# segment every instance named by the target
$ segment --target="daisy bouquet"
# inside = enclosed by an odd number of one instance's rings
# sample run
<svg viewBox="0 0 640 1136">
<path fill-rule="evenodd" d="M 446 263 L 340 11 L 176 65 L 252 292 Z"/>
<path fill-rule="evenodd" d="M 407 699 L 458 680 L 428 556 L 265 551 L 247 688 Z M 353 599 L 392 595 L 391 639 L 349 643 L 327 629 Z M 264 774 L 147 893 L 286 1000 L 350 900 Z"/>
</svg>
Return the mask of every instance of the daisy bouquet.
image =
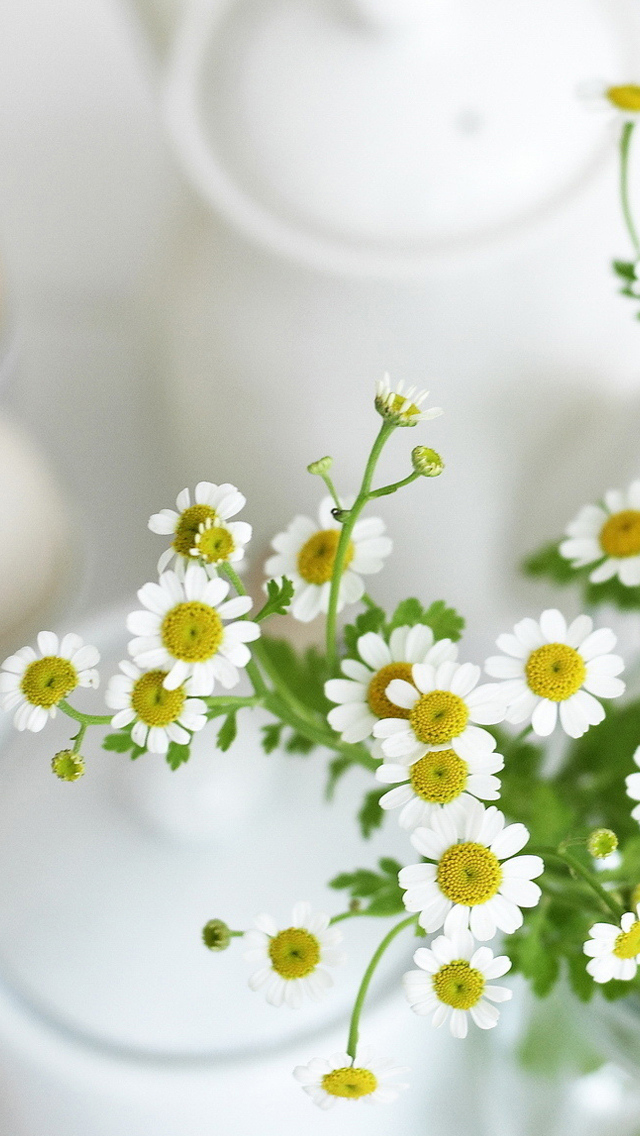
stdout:
<svg viewBox="0 0 640 1136">
<path fill-rule="evenodd" d="M 640 480 L 584 506 L 560 538 L 531 556 L 525 570 L 582 589 L 589 612 L 568 621 L 558 608 L 527 615 L 497 635 L 497 652 L 479 664 L 464 658 L 462 617 L 442 599 L 407 598 L 389 613 L 364 589 L 392 552 L 392 541 L 369 507 L 412 481 L 440 476 L 444 463 L 435 451 L 420 444 L 411 451 L 411 472 L 391 485 L 375 485 L 377 459 L 394 433 L 437 417 L 442 411 L 424 406 L 427 396 L 382 380 L 373 401 L 380 421 L 357 495 L 345 498 L 335 489 L 328 456 L 307 467 L 327 488 L 316 519 L 299 515 L 273 539 L 261 603 L 255 604 L 239 574 L 252 535 L 243 494 L 232 484 L 203 481 L 149 519 L 149 528 L 165 540 L 156 578 L 139 588 L 139 607 L 128 615 L 128 656 L 105 686 L 106 713 L 89 715 L 72 704 L 75 689 L 98 686 L 98 650 L 70 632 L 61 639 L 47 630 L 3 662 L 0 671 L 0 702 L 19 730 L 41 731 L 58 712 L 68 716 L 76 731 L 52 762 L 55 775 L 71 783 L 84 774 L 83 742 L 88 729 L 103 728 L 103 747 L 137 759 L 146 752 L 164 754 L 173 770 L 188 761 L 193 737 L 216 721 L 217 747 L 228 750 L 244 717 L 259 705 L 271 715 L 261 734 L 264 750 L 328 753 L 328 794 L 352 767 L 363 768 L 370 781 L 358 818 L 365 838 L 387 818 L 406 833 L 406 857 L 346 867 L 333 881 L 337 911 L 325 913 L 298 899 L 287 919 L 257 913 L 252 927 L 233 927 L 233 912 L 222 912 L 202 929 L 204 946 L 217 953 L 239 941 L 249 967 L 248 984 L 273 1006 L 298 1010 L 329 994 L 344 958 L 350 919 L 384 922 L 384 933 L 363 969 L 342 1053 L 312 1059 L 293 1074 L 315 1103 L 325 1109 L 342 1100 L 391 1101 L 404 1086 L 404 1068 L 360 1045 L 360 1023 L 371 981 L 384 952 L 399 936 L 413 941 L 413 967 L 404 974 L 398 1002 L 462 1040 L 471 1028 L 492 1029 L 512 989 L 499 981 L 509 972 L 521 972 L 542 997 L 563 974 L 578 998 L 636 996 L 640 989 L 640 804 L 640 701 L 624 697 L 623 660 L 616 652 L 616 634 L 599 620 L 600 607 L 640 608 Z M 263 631 L 270 616 L 287 614 L 299 622 L 324 617 L 324 646 L 301 653 Z M 546 754 L 553 737 L 554 763 Z"/>
</svg>

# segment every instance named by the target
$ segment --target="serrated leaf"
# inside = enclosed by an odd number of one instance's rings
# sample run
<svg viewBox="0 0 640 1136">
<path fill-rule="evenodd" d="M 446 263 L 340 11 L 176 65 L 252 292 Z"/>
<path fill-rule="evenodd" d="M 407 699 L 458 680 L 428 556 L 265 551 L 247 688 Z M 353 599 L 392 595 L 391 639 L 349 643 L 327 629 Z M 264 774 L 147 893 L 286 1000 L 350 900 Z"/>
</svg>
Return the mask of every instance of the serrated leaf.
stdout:
<svg viewBox="0 0 640 1136">
<path fill-rule="evenodd" d="M 369 632 L 380 632 L 384 627 L 386 616 L 384 610 L 379 607 L 374 606 L 359 614 L 352 624 L 348 624 L 342 629 L 347 657 L 358 657 L 357 642 L 360 637 Z"/>
<path fill-rule="evenodd" d="M 188 761 L 190 756 L 190 745 L 182 745 L 172 741 L 169 745 L 166 755 L 166 760 L 172 770 L 175 770 Z"/>
<path fill-rule="evenodd" d="M 270 665 L 277 672 L 280 679 L 294 694 L 296 698 L 307 706 L 325 717 L 333 705 L 324 695 L 324 683 L 330 676 L 328 664 L 325 656 L 315 648 L 310 648 L 302 655 L 298 655 L 289 642 L 264 635 L 261 639 L 261 650 L 266 655 Z"/>
<path fill-rule="evenodd" d="M 613 271 L 621 278 L 630 282 L 636 282 L 636 274 L 635 263 L 618 260 L 613 260 L 612 265 Z"/>
<path fill-rule="evenodd" d="M 312 751 L 315 747 L 316 743 L 300 733 L 293 731 L 287 740 L 284 747 L 287 753 L 306 755 Z"/>
<path fill-rule="evenodd" d="M 431 627 L 435 640 L 449 638 L 455 641 L 459 640 L 465 625 L 464 619 L 454 608 L 448 607 L 444 600 L 438 600 L 433 602 L 428 609 L 424 609 L 417 598 L 409 598 L 402 601 L 395 610 L 388 628 L 389 633 L 399 626 L 413 626 L 417 624 L 423 624 Z"/>
<path fill-rule="evenodd" d="M 236 712 L 231 712 L 225 719 L 217 735 L 217 747 L 223 751 L 227 751 L 231 746 L 237 735 L 237 731 Z"/>
<path fill-rule="evenodd" d="M 325 791 L 325 797 L 328 801 L 332 800 L 335 790 L 336 785 L 339 780 L 353 764 L 352 759 L 342 754 L 340 754 L 330 761 L 328 768 L 328 776 Z"/>
<path fill-rule="evenodd" d="M 117 733 L 105 735 L 102 741 L 102 748 L 109 751 L 124 753 L 130 750 L 134 745 L 130 733 L 125 731 L 122 731 Z"/>
<path fill-rule="evenodd" d="M 284 576 L 279 579 L 271 579 L 267 581 L 267 601 L 254 618 L 257 623 L 273 615 L 285 615 L 291 603 L 294 593 L 294 584 L 288 577 Z"/>
<path fill-rule="evenodd" d="M 370 899 L 370 903 L 363 909 L 366 914 L 380 916 L 393 915 L 404 911 L 403 894 L 398 882 L 396 869 L 401 867 L 389 859 L 385 861 L 387 869 L 393 865 L 395 875 L 385 870 L 382 875 L 369 869 L 358 869 L 351 873 L 342 873 L 330 881 L 330 887 L 339 890 L 349 890 L 352 899 Z"/>
<path fill-rule="evenodd" d="M 280 722 L 275 722 L 262 727 L 262 746 L 266 754 L 272 753 L 279 745 L 284 723 Z"/>
<path fill-rule="evenodd" d="M 382 824 L 384 817 L 384 812 L 379 803 L 381 796 L 388 791 L 388 787 L 371 790 L 366 794 L 362 805 L 357 815 L 363 837 L 367 839 L 371 836 L 372 832 L 379 828 Z"/>
</svg>

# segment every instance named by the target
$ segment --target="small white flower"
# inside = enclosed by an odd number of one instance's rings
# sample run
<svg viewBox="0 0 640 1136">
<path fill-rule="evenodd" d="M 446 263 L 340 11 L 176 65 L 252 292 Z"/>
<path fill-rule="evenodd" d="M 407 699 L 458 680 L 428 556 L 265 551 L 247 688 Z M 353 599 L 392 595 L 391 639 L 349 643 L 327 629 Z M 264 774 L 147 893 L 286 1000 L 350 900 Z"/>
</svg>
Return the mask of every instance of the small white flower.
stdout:
<svg viewBox="0 0 640 1136">
<path fill-rule="evenodd" d="M 429 392 L 425 391 L 418 392 L 417 387 L 411 387 L 404 391 L 402 381 L 392 388 L 389 373 L 385 373 L 384 377 L 376 384 L 375 407 L 380 415 L 397 426 L 407 427 L 416 425 L 418 422 L 432 419 L 439 416 L 443 413 L 442 408 L 419 409 L 428 396 Z"/>
<path fill-rule="evenodd" d="M 588 109 L 606 116 L 628 122 L 636 122 L 640 114 L 640 86 L 636 84 L 623 84 L 615 85 L 603 79 L 592 79 L 580 84 L 577 91 L 579 97 Z"/>
<path fill-rule="evenodd" d="M 477 947 L 469 930 L 449 932 L 445 922 L 444 934 L 432 941 L 430 948 L 419 948 L 414 955 L 414 961 L 420 970 L 407 972 L 403 977 L 404 991 L 413 1011 L 420 1015 L 431 1015 L 433 1027 L 439 1027 L 449 1020 L 452 1036 L 463 1038 L 467 1036 L 469 1015 L 480 1029 L 490 1029 L 498 1023 L 499 1012 L 493 1004 L 511 999 L 512 991 L 502 986 L 486 985 L 493 979 L 503 976 L 511 968 L 511 960 L 505 955 L 494 958 L 492 950 L 485 946 Z"/>
<path fill-rule="evenodd" d="M 199 698 L 189 698 L 190 682 L 173 690 L 166 690 L 163 685 L 167 672 L 160 670 L 142 672 L 132 661 L 124 660 L 119 663 L 122 674 L 114 675 L 109 681 L 105 696 L 107 706 L 118 711 L 112 719 L 111 724 L 114 729 L 121 729 L 133 723 L 131 735 L 136 745 L 146 748 L 149 752 L 166 753 L 171 741 L 184 745 L 190 742 L 192 733 L 201 730 L 206 724 L 206 703 Z"/>
<path fill-rule="evenodd" d="M 633 800 L 640 801 L 640 773 L 632 773 L 626 777 L 626 781 L 627 795 Z M 631 816 L 640 823 L 640 804 L 633 808 L 631 812 Z M 640 769 L 640 746 L 638 746 L 634 752 L 633 757 L 634 762 Z"/>
<path fill-rule="evenodd" d="M 506 718 L 509 722 L 520 723 L 530 718 L 534 732 L 540 736 L 549 736 L 556 726 L 559 712 L 561 726 L 570 737 L 577 738 L 605 718 L 605 710 L 593 695 L 610 699 L 624 693 L 625 685 L 617 676 L 624 668 L 622 657 L 610 653 L 616 643 L 616 636 L 610 629 L 602 628 L 594 631 L 591 617 L 579 615 L 568 627 L 562 614 L 556 608 L 542 612 L 539 622 L 527 617 L 514 626 L 514 634 L 501 634 L 496 643 L 508 656 L 493 656 L 486 661 L 485 668 L 489 676 L 506 680 L 501 685 L 507 708 Z"/>
<path fill-rule="evenodd" d="M 215 565 L 223 561 L 236 562 L 242 560 L 245 546 L 251 536 L 251 526 L 245 522 L 227 522 L 246 505 L 246 497 L 234 486 L 227 483 L 220 485 L 204 481 L 196 485 L 193 505 L 188 487 L 181 491 L 176 500 L 177 510 L 164 509 L 150 517 L 148 526 L 154 533 L 162 535 L 173 535 L 172 545 L 161 556 L 158 562 L 158 573 L 164 572 L 173 560 L 173 569 L 179 578 L 183 578 L 186 568 L 192 559 L 192 551 L 201 532 L 201 526 L 209 524 L 214 531 L 213 535 L 208 535 L 203 542 L 203 551 L 199 553 L 209 576 L 216 576 Z"/>
<path fill-rule="evenodd" d="M 55 633 L 44 631 L 39 633 L 37 640 L 40 656 L 28 645 L 3 661 L 0 673 L 0 704 L 5 711 L 15 710 L 14 724 L 18 730 L 41 731 L 48 719 L 56 717 L 56 705 L 78 686 L 96 688 L 99 683 L 99 676 L 95 668 L 101 656 L 95 646 L 85 645 L 79 635 L 69 633 L 60 641 Z"/>
<path fill-rule="evenodd" d="M 468 663 L 462 665 L 449 661 L 436 666 L 428 664 L 414 664 L 412 668 L 412 683 L 394 678 L 385 690 L 388 700 L 408 713 L 407 717 L 393 717 L 382 719 L 374 725 L 374 737 L 382 739 L 382 749 L 385 756 L 407 766 L 412 765 L 431 750 L 452 748 L 463 761 L 493 752 L 496 743 L 491 734 L 475 723 L 494 724 L 504 720 L 505 702 L 499 684 L 477 685 L 481 672 L 478 666 Z"/>
<path fill-rule="evenodd" d="M 519 823 L 506 826 L 504 815 L 494 806 L 486 808 L 476 798 L 468 798 L 464 805 L 458 804 L 455 811 L 441 812 L 433 817 L 429 828 L 417 828 L 411 837 L 412 844 L 425 858 L 436 862 L 410 865 L 399 872 L 399 884 L 405 890 L 404 905 L 410 911 L 420 911 L 419 924 L 430 933 L 442 927 L 449 913 L 453 912 L 447 925 L 449 933 L 469 928 L 476 939 L 487 942 L 499 929 L 510 935 L 523 924 L 521 907 L 534 907 L 540 899 L 540 887 L 531 881 L 545 870 L 542 859 L 537 855 L 516 856 L 529 840 L 528 828 Z"/>
<path fill-rule="evenodd" d="M 254 919 L 256 930 L 248 930 L 242 939 L 248 948 L 244 955 L 246 960 L 258 965 L 249 980 L 250 989 L 256 991 L 264 986 L 267 1001 L 274 1006 L 285 1004 L 292 1008 L 300 1008 L 305 995 L 315 1000 L 323 997 L 334 982 L 326 967 L 341 965 L 346 957 L 343 951 L 336 949 L 343 937 L 339 929 L 330 925 L 330 916 L 323 913 L 314 913 L 307 902 L 299 902 L 293 909 L 290 926 L 280 931 L 271 915 L 260 915 Z"/>
<path fill-rule="evenodd" d="M 369 632 L 357 639 L 357 649 L 360 659 L 344 659 L 340 667 L 346 679 L 331 679 L 325 683 L 325 694 L 329 700 L 339 704 L 327 714 L 329 723 L 335 731 L 341 733 L 342 740 L 349 743 L 357 743 L 372 735 L 374 725 L 381 718 L 402 716 L 386 696 L 386 688 L 392 680 L 402 678 L 411 683 L 412 664 L 417 663 L 429 663 L 434 666 L 445 661 L 456 661 L 458 647 L 449 639 L 442 639 L 435 643 L 431 628 L 425 625 L 395 627 L 387 643 L 379 633 Z"/>
<path fill-rule="evenodd" d="M 163 683 L 165 690 L 177 690 L 191 677 L 190 690 L 191 695 L 207 696 L 211 694 L 217 679 L 227 690 L 236 685 L 240 677 L 237 668 L 246 666 L 251 656 L 246 643 L 257 639 L 260 633 L 259 624 L 238 618 L 246 614 L 252 605 L 250 596 L 237 596 L 224 602 L 231 585 L 216 577 L 209 579 L 203 568 L 193 563 L 186 570 L 183 581 L 172 571 L 164 572 L 158 583 L 147 583 L 138 591 L 138 598 L 147 610 L 132 612 L 127 619 L 127 629 L 137 637 L 128 644 L 129 652 L 139 667 L 168 671 Z M 225 626 L 223 620 L 238 620 Z"/>
<path fill-rule="evenodd" d="M 591 957 L 586 969 L 596 982 L 605 983 L 613 979 L 630 980 L 634 978 L 640 961 L 640 904 L 634 913 L 628 912 L 623 915 L 619 926 L 607 923 L 597 923 L 590 928 L 590 939 L 585 942 L 583 949 L 585 954 Z"/>
<path fill-rule="evenodd" d="M 470 795 L 485 800 L 498 800 L 500 793 L 500 780 L 493 775 L 504 768 L 503 756 L 495 752 L 476 754 L 464 760 L 450 748 L 430 751 L 408 767 L 400 763 L 385 763 L 376 770 L 376 780 L 396 786 L 380 798 L 380 806 L 385 810 L 400 808 L 399 822 L 401 827 L 408 830 L 428 825 L 435 814 L 454 809 L 457 803 L 466 801 Z"/>
<path fill-rule="evenodd" d="M 290 609 L 293 616 L 304 623 L 313 620 L 320 612 L 327 613 L 334 564 L 342 526 L 331 516 L 334 503 L 331 497 L 325 497 L 319 508 L 319 525 L 306 516 L 297 515 L 284 532 L 280 533 L 271 542 L 277 554 L 266 561 L 265 570 L 270 577 L 287 576 L 294 584 L 294 598 Z M 369 517 L 356 522 L 347 551 L 339 591 L 338 612 L 347 604 L 358 602 L 364 592 L 364 584 L 360 576 L 377 573 L 382 569 L 384 559 L 392 551 L 392 541 L 384 535 L 385 525 L 381 519 Z"/>
<path fill-rule="evenodd" d="M 598 562 L 589 575 L 590 582 L 597 584 L 604 582 L 616 576 L 624 586 L 633 587 L 640 585 L 640 480 L 634 480 L 626 491 L 610 490 L 605 494 L 604 505 L 585 505 L 566 529 L 567 539 L 560 543 L 559 550 L 561 556 L 572 562 L 572 567 L 579 568 Z"/>
<path fill-rule="evenodd" d="M 361 1100 L 373 1103 L 389 1103 L 395 1100 L 401 1091 L 409 1087 L 404 1083 L 394 1082 L 393 1078 L 407 1073 L 408 1069 L 381 1057 L 371 1050 L 360 1048 L 354 1061 L 347 1053 L 336 1053 L 328 1059 L 314 1058 L 308 1065 L 295 1067 L 293 1075 L 317 1106 L 325 1110 L 334 1106 L 338 1100 Z"/>
</svg>

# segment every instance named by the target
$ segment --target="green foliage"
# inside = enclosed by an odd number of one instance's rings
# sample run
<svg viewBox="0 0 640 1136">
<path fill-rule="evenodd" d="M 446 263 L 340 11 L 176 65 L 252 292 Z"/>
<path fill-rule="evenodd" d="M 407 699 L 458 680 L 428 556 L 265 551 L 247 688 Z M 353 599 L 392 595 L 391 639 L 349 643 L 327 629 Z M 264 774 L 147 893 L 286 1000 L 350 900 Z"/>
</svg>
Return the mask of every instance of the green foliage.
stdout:
<svg viewBox="0 0 640 1136">
<path fill-rule="evenodd" d="M 384 818 L 384 812 L 379 803 L 381 796 L 388 791 L 388 785 L 380 789 L 377 788 L 370 791 L 366 794 L 362 805 L 357 815 L 362 834 L 365 839 L 369 838 L 373 832 L 381 826 Z"/>
<path fill-rule="evenodd" d="M 135 760 L 141 756 L 146 751 L 144 747 L 139 746 L 133 741 L 129 727 L 115 733 L 105 735 L 102 741 L 102 748 L 108 751 L 112 751 L 122 753 L 130 753 L 131 760 Z"/>
<path fill-rule="evenodd" d="M 382 858 L 379 862 L 380 873 L 369 869 L 357 869 L 353 872 L 339 874 L 328 885 L 337 890 L 348 890 L 352 899 L 370 900 L 363 910 L 366 915 L 389 916 L 404 912 L 404 905 L 402 899 L 402 892 L 397 879 L 401 866 L 398 862 L 390 858 Z"/>
<path fill-rule="evenodd" d="M 459 640 L 465 625 L 465 619 L 454 609 L 447 606 L 444 600 L 436 600 L 425 610 L 416 598 L 408 598 L 400 603 L 395 610 L 388 627 L 389 632 L 400 626 L 422 624 L 428 625 L 432 630 L 436 640 L 449 638 L 455 641 Z"/>
<path fill-rule="evenodd" d="M 227 751 L 233 743 L 237 735 L 237 723 L 236 716 L 237 712 L 233 711 L 226 716 L 217 736 L 217 747 L 223 751 Z"/>
<path fill-rule="evenodd" d="M 590 583 L 589 576 L 595 565 L 591 564 L 581 568 L 572 567 L 570 561 L 561 556 L 559 549 L 560 540 L 547 544 L 524 560 L 522 566 L 524 573 L 534 577 L 545 577 L 562 586 L 574 583 L 581 588 L 584 602 L 587 606 L 596 606 L 602 604 L 610 604 L 624 610 L 640 609 L 640 587 L 626 587 L 616 578 L 597 584 Z"/>
<path fill-rule="evenodd" d="M 339 754 L 329 762 L 327 783 L 325 789 L 325 797 L 328 801 L 332 800 L 335 792 L 335 788 L 338 781 L 354 763 L 349 757 L 343 754 Z"/>
<path fill-rule="evenodd" d="M 277 672 L 282 682 L 294 693 L 296 698 L 308 707 L 325 717 L 333 705 L 326 698 L 324 692 L 324 683 L 330 676 L 326 657 L 313 647 L 300 654 L 285 640 L 263 636 L 260 641 L 262 653 L 270 667 Z"/>
<path fill-rule="evenodd" d="M 316 743 L 299 732 L 293 731 L 285 743 L 285 751 L 290 754 L 308 755 L 315 747 Z"/>
<path fill-rule="evenodd" d="M 615 274 L 628 284 L 636 282 L 636 274 L 635 263 L 617 260 L 612 261 L 612 267 Z"/>
<path fill-rule="evenodd" d="M 384 628 L 386 617 L 384 610 L 379 607 L 371 607 L 358 615 L 352 624 L 348 624 L 342 629 L 347 657 L 358 657 L 357 641 L 360 637 L 368 632 L 384 632 Z"/>
<path fill-rule="evenodd" d="M 270 754 L 279 746 L 284 725 L 282 722 L 274 722 L 262 727 L 262 737 L 261 742 L 265 753 Z"/>
<path fill-rule="evenodd" d="M 267 581 L 267 602 L 254 618 L 257 623 L 273 615 L 285 615 L 291 603 L 294 593 L 294 586 L 292 581 L 284 575 L 281 580 L 271 579 Z"/>
<path fill-rule="evenodd" d="M 190 754 L 190 745 L 181 745 L 173 741 L 170 742 L 166 757 L 167 762 L 172 770 L 176 770 L 180 765 L 184 764 L 189 760 Z"/>
</svg>

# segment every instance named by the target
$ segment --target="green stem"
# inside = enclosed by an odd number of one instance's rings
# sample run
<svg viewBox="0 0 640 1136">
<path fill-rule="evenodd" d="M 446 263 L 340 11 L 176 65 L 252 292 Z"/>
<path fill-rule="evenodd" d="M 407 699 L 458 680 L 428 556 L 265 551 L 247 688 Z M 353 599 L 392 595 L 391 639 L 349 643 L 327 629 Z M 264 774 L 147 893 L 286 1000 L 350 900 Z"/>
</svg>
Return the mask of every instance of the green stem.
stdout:
<svg viewBox="0 0 640 1136">
<path fill-rule="evenodd" d="M 377 608 L 378 606 L 374 600 L 365 592 L 361 598 L 361 602 L 367 607 L 371 609 L 373 608 Z"/>
<path fill-rule="evenodd" d="M 361 511 L 371 496 L 371 484 L 376 465 L 386 441 L 394 429 L 394 425 L 384 420 L 374 443 L 368 459 L 359 493 L 343 524 L 334 561 L 327 617 L 326 632 L 327 653 L 330 672 L 334 673 L 337 668 L 336 624 L 340 586 L 352 532 Z"/>
<path fill-rule="evenodd" d="M 80 727 L 79 731 L 74 740 L 73 753 L 79 753 L 87 728 L 87 723 L 83 723 Z"/>
<path fill-rule="evenodd" d="M 581 878 L 599 898 L 603 904 L 615 917 L 619 921 L 625 911 L 597 881 L 591 872 L 576 859 L 571 853 L 551 847 L 529 848 L 526 853 L 537 854 L 544 858 L 551 857 L 556 859 L 565 864 L 573 873 Z"/>
<path fill-rule="evenodd" d="M 103 725 L 110 724 L 114 714 L 106 715 L 89 715 L 77 710 L 72 707 L 62 698 L 57 704 L 62 711 L 70 717 L 85 727 L 92 725 Z"/>
<path fill-rule="evenodd" d="M 622 129 L 620 141 L 620 192 L 622 212 L 627 230 L 635 250 L 636 256 L 640 256 L 640 242 L 633 219 L 629 198 L 629 187 L 628 182 L 630 145 L 635 125 L 633 122 L 626 122 Z"/>
<path fill-rule="evenodd" d="M 363 1006 L 371 980 L 379 962 L 390 944 L 404 929 L 417 922 L 418 915 L 414 914 L 404 919 L 393 927 L 382 940 L 374 953 L 361 981 L 351 1017 L 347 1045 L 347 1052 L 353 1062 L 356 1056 L 359 1033 L 359 1022 Z"/>
<path fill-rule="evenodd" d="M 218 716 L 218 711 L 230 713 L 246 707 L 252 707 L 263 704 L 265 696 L 259 695 L 245 697 L 237 696 L 219 696 L 207 697 L 204 699 L 209 710 L 215 712 L 212 717 Z"/>
<path fill-rule="evenodd" d="M 343 912 L 334 916 L 330 920 L 330 926 L 353 917 L 359 917 L 367 915 L 367 911 L 357 910 Z"/>
<path fill-rule="evenodd" d="M 415 471 L 400 481 L 385 486 L 379 489 L 372 491 L 369 495 L 369 499 L 380 497 L 394 493 L 399 489 L 411 483 L 421 476 L 421 474 Z"/>
<path fill-rule="evenodd" d="M 266 696 L 269 692 L 258 666 L 253 657 L 247 664 L 245 669 L 257 695 Z M 222 570 L 233 585 L 238 595 L 245 596 L 248 594 L 243 584 L 241 579 L 229 563 L 226 562 L 221 565 Z M 258 657 L 257 640 L 253 644 L 253 654 Z M 240 618 L 247 618 L 248 614 Z"/>
<path fill-rule="evenodd" d="M 364 746 L 348 744 L 337 740 L 336 735 L 323 727 L 308 720 L 299 718 L 289 706 L 282 702 L 278 694 L 272 694 L 265 699 L 264 704 L 275 716 L 312 741 L 321 746 L 345 755 L 354 764 L 360 765 L 372 772 L 377 769 L 378 763 L 369 753 Z"/>
<path fill-rule="evenodd" d="M 337 508 L 342 508 L 341 503 L 331 477 L 327 473 L 323 473 L 321 476 Z"/>
</svg>

